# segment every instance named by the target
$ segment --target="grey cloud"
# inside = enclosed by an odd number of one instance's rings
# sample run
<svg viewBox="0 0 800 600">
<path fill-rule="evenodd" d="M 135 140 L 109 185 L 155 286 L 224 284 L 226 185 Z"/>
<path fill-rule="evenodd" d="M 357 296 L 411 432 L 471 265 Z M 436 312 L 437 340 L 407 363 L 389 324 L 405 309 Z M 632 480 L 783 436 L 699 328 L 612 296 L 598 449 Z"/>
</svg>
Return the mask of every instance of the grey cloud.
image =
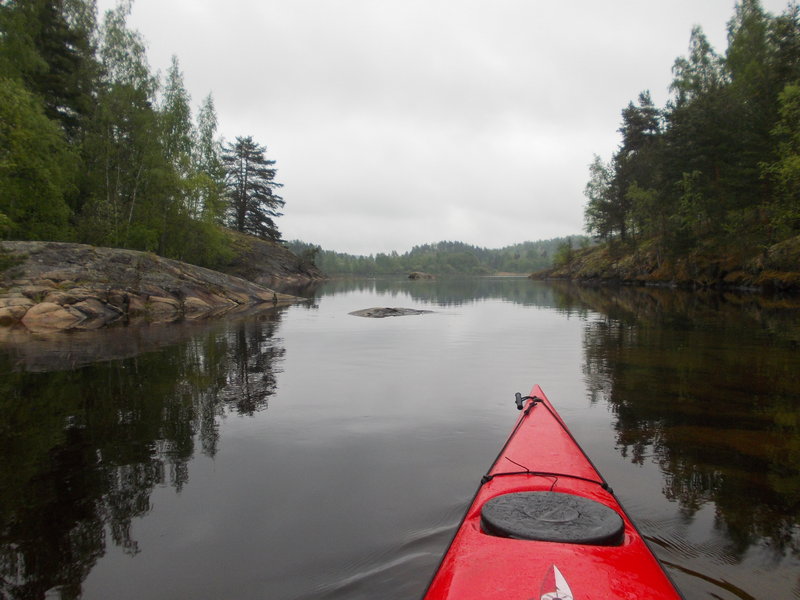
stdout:
<svg viewBox="0 0 800 600">
<path fill-rule="evenodd" d="M 253 135 L 276 161 L 287 205 L 279 225 L 286 238 L 302 238 L 331 249 L 354 252 L 403 251 L 416 244 L 451 238 L 488 247 L 581 232 L 584 189 L 593 153 L 608 157 L 615 149 L 621 109 L 647 87 L 659 105 L 666 101 L 673 59 L 686 52 L 691 26 L 699 22 L 719 51 L 724 49 L 725 25 L 733 10 L 733 0 L 675 0 L 665 3 L 630 0 L 554 2 L 523 0 L 135 0 L 131 22 L 149 40 L 151 64 L 165 69 L 172 53 L 178 55 L 195 104 L 213 90 L 224 136 Z M 766 10 L 782 12 L 784 0 L 765 0 Z"/>
</svg>

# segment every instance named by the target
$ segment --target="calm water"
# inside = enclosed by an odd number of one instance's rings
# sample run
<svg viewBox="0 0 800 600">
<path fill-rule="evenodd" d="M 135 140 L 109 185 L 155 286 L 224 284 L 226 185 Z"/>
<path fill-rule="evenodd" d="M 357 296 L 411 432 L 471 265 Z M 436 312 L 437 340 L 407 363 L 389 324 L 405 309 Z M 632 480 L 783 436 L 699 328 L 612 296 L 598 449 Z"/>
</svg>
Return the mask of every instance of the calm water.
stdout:
<svg viewBox="0 0 800 600">
<path fill-rule="evenodd" d="M 571 289 L 516 279 L 477 279 L 445 282 L 374 282 L 327 284 L 307 303 L 244 319 L 213 323 L 126 329 L 34 339 L 6 332 L 0 345 L 0 591 L 3 598 L 172 599 L 414 599 L 420 596 L 478 483 L 516 419 L 513 396 L 539 382 L 618 495 L 688 599 L 800 599 L 800 310 L 797 303 L 746 296 L 696 295 L 669 291 Z M 430 309 L 431 315 L 366 320 L 347 313 L 374 305 Z"/>
</svg>

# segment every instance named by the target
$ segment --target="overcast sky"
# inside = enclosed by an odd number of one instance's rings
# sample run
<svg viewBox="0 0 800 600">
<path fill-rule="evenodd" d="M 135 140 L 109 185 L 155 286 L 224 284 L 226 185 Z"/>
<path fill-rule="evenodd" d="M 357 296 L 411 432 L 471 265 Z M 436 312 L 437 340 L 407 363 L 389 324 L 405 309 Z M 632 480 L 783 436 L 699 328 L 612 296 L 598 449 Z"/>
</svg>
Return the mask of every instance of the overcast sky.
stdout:
<svg viewBox="0 0 800 600">
<path fill-rule="evenodd" d="M 285 239 L 301 239 L 329 249 L 359 254 L 409 250 L 413 245 L 454 239 L 489 248 L 583 232 L 584 188 L 594 153 L 608 159 L 619 143 L 620 110 L 647 88 L 658 106 L 666 103 L 674 58 L 686 53 L 692 25 L 701 25 L 718 53 L 726 48 L 726 23 L 733 14 L 734 0 L 396 0 L 135 0 L 129 24 L 145 36 L 152 70 L 165 72 L 173 54 L 178 56 L 194 110 L 209 92 L 213 93 L 222 137 L 250 136 L 268 148 L 267 157 L 275 160 L 286 206 L 278 225 Z M 785 0 L 761 0 L 767 12 L 782 13 Z M 114 5 L 114 0 L 98 0 L 101 11 Z"/>
</svg>

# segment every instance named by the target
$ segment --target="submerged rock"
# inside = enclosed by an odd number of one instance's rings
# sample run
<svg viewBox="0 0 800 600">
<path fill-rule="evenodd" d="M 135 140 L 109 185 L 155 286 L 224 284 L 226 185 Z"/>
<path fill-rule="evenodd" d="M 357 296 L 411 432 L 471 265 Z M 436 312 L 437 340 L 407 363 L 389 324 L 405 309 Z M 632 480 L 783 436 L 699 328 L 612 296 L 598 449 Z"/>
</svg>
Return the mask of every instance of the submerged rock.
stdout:
<svg viewBox="0 0 800 600">
<path fill-rule="evenodd" d="M 403 308 L 376 307 L 372 308 L 364 309 L 348 313 L 351 315 L 370 318 L 381 318 L 395 316 L 420 315 L 421 314 L 431 313 L 434 311 Z"/>
</svg>

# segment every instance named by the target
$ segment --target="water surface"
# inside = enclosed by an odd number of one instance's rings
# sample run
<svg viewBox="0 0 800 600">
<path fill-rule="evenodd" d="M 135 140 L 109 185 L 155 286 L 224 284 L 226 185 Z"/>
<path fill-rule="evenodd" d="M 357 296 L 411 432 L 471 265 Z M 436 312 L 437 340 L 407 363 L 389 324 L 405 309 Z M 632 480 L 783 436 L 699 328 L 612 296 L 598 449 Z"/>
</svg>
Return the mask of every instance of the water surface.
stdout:
<svg viewBox="0 0 800 600">
<path fill-rule="evenodd" d="M 517 417 L 512 396 L 540 383 L 622 501 L 688 599 L 800 598 L 800 321 L 795 303 L 751 296 L 693 294 L 662 290 L 586 290 L 513 279 L 467 279 L 435 282 L 375 281 L 327 283 L 310 302 L 241 320 L 106 331 L 41 339 L 6 335 L 0 353 L 0 593 L 7 598 L 411 599 L 420 597 L 478 483 Z M 347 313 L 376 305 L 434 310 L 424 315 L 377 319 L 358 318 Z"/>
</svg>

